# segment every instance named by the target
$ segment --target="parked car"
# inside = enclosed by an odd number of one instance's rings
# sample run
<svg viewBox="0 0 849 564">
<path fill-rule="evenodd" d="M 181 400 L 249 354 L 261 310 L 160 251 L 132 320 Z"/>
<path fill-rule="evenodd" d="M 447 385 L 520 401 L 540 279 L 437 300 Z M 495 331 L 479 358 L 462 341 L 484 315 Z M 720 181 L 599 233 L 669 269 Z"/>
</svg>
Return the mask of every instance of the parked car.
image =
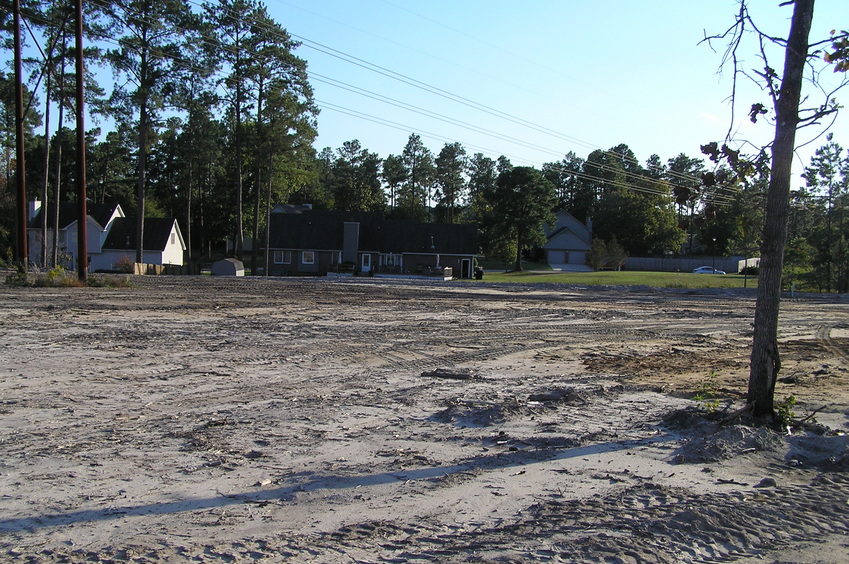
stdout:
<svg viewBox="0 0 849 564">
<path fill-rule="evenodd" d="M 714 274 L 723 275 L 727 272 L 720 270 L 716 269 L 710 266 L 702 266 L 693 270 L 693 273 L 698 274 Z"/>
</svg>

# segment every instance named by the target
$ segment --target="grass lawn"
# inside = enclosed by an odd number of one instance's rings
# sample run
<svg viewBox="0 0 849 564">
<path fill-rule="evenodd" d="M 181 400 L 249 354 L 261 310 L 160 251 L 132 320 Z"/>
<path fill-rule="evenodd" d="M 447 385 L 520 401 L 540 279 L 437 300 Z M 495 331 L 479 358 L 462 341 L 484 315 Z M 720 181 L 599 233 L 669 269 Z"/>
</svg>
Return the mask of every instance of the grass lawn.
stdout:
<svg viewBox="0 0 849 564">
<path fill-rule="evenodd" d="M 744 276 L 736 274 L 724 275 L 712 275 L 669 272 L 613 271 L 583 272 L 527 271 L 520 272 L 486 272 L 483 281 L 488 282 L 542 283 L 559 283 L 592 286 L 646 286 L 662 288 L 730 288 L 757 287 L 757 278 L 750 276 L 744 281 Z"/>
</svg>

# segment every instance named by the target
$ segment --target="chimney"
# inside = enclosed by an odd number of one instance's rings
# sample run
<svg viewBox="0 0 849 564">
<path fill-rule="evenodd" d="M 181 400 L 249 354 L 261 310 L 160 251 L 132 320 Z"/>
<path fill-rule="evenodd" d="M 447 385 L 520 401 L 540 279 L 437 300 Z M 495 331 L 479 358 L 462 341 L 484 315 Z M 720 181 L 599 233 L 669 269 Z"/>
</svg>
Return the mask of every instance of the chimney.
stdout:
<svg viewBox="0 0 849 564">
<path fill-rule="evenodd" d="M 344 222 L 343 227 L 343 256 L 342 258 L 344 262 L 352 262 L 356 263 L 358 255 L 360 231 L 360 222 Z"/>
<path fill-rule="evenodd" d="M 27 214 L 27 218 L 28 222 L 32 221 L 37 214 L 40 210 L 42 206 L 42 202 L 38 199 L 34 199 L 28 203 Z"/>
</svg>

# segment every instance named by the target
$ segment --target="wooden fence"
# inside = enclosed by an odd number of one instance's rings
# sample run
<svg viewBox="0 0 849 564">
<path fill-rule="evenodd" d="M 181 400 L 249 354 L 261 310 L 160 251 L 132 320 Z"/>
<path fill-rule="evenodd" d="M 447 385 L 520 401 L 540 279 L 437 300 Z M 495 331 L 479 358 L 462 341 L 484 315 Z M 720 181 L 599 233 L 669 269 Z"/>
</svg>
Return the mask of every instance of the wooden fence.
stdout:
<svg viewBox="0 0 849 564">
<path fill-rule="evenodd" d="M 134 275 L 181 275 L 200 274 L 200 269 L 199 264 L 181 265 L 161 265 L 142 263 L 134 263 Z"/>
</svg>

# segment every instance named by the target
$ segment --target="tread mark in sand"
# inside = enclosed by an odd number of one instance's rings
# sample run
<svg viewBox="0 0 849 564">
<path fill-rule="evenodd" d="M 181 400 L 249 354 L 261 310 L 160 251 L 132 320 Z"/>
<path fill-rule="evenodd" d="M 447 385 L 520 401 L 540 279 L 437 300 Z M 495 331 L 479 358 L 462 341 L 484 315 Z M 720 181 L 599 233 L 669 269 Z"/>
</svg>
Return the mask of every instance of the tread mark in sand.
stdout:
<svg viewBox="0 0 849 564">
<path fill-rule="evenodd" d="M 831 338 L 831 333 L 833 326 L 821 325 L 816 329 L 816 340 L 824 349 L 833 354 L 844 361 L 849 362 L 849 352 L 845 351 Z"/>
</svg>

